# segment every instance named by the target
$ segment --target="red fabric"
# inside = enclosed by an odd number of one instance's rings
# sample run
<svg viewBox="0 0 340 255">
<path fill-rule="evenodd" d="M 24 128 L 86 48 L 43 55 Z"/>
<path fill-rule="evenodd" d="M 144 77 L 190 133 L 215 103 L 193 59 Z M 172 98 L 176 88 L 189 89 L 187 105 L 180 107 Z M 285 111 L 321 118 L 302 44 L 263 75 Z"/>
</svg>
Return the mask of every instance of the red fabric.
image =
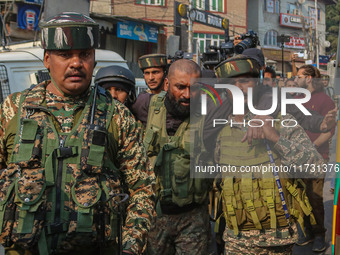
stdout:
<svg viewBox="0 0 340 255">
<path fill-rule="evenodd" d="M 307 103 L 303 104 L 306 108 L 317 112 L 324 116 L 331 110 L 335 108 L 335 105 L 333 101 L 328 95 L 323 92 L 313 92 L 311 96 L 311 98 Z M 322 155 L 323 158 L 328 160 L 329 158 L 329 144 L 330 143 L 326 142 L 317 148 L 318 152 Z M 306 132 L 313 143 L 318 138 L 320 134 L 321 133 L 314 133 L 307 130 L 306 131 Z M 331 131 L 332 135 L 334 135 L 335 131 L 335 126 Z M 301 98 L 304 96 L 296 96 L 296 98 Z"/>
</svg>

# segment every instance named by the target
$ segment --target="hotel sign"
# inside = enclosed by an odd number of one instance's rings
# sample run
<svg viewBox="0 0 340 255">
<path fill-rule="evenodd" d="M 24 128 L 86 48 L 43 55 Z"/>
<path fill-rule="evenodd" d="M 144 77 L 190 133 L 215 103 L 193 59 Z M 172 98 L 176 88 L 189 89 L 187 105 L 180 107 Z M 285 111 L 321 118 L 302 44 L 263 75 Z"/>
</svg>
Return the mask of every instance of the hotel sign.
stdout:
<svg viewBox="0 0 340 255">
<path fill-rule="evenodd" d="M 227 20 L 221 17 L 210 13 L 205 11 L 203 11 L 196 9 L 192 9 L 189 14 L 189 15 L 191 19 L 192 20 L 199 23 L 210 26 L 222 29 L 223 29 L 227 28 L 225 27 Z"/>
<path fill-rule="evenodd" d="M 229 20 L 220 16 L 212 14 L 212 13 L 205 11 L 199 10 L 194 8 L 190 10 L 189 15 L 190 19 L 195 22 L 196 22 L 213 27 L 225 30 L 228 29 L 229 25 Z M 187 19 L 188 19 L 187 12 L 189 7 L 185 4 L 179 4 L 178 2 L 178 8 L 177 12 L 182 18 Z"/>
</svg>

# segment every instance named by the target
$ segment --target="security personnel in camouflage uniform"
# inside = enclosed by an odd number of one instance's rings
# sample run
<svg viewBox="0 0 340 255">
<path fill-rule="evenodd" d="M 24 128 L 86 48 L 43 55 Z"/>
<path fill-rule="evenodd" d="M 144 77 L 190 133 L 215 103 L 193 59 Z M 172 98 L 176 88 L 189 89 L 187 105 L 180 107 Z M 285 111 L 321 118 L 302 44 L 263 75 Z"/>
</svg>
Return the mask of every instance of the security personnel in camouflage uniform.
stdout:
<svg viewBox="0 0 340 255">
<path fill-rule="evenodd" d="M 45 50 L 44 63 L 52 79 L 19 93 L 11 94 L 2 105 L 0 113 L 0 167 L 0 222 L 1 228 L 0 241 L 10 254 L 96 254 L 118 254 L 119 250 L 126 254 L 141 254 L 145 243 L 145 237 L 150 227 L 154 205 L 154 173 L 146 167 L 147 159 L 140 132 L 133 117 L 124 105 L 112 99 L 111 95 L 98 87 L 91 89 L 90 85 L 95 61 L 95 49 L 98 45 L 98 24 L 83 14 L 66 12 L 58 15 L 48 20 L 42 27 L 42 44 Z M 121 239 L 119 223 L 124 220 L 122 211 L 124 199 L 128 201 L 125 221 Z"/>
<path fill-rule="evenodd" d="M 278 172 L 278 177 L 271 171 L 264 172 L 260 171 L 241 171 L 248 166 L 266 167 L 285 165 L 322 164 L 322 158 L 313 147 L 308 137 L 302 128 L 298 125 L 294 127 L 272 127 L 271 122 L 265 121 L 262 130 L 264 139 L 254 139 L 251 146 L 241 142 L 248 127 L 242 123 L 255 118 L 247 109 L 245 115 L 229 115 L 229 123 L 234 122 L 239 124 L 227 125 L 221 131 L 217 140 L 216 155 L 216 163 L 222 166 L 235 166 L 236 171 L 224 174 L 221 186 L 225 219 L 227 226 L 224 232 L 225 254 L 290 254 L 297 237 L 296 222 L 303 227 L 303 216 L 308 215 L 312 216 L 310 204 L 301 189 L 304 185 L 303 181 L 288 175 L 291 173 Z M 246 56 L 238 55 L 219 64 L 215 69 L 218 78 L 234 78 L 228 82 L 240 88 L 247 98 L 248 87 L 254 88 L 254 94 L 261 89 L 262 85 L 258 84 L 260 72 L 260 67 L 256 61 Z M 280 117 L 287 120 L 286 126 L 291 126 L 294 118 L 290 115 Z M 269 120 L 270 116 L 256 116 L 255 119 Z M 278 186 L 283 186 L 279 193 Z M 256 95 L 253 100 L 257 100 Z"/>
<path fill-rule="evenodd" d="M 139 66 L 142 71 L 143 72 L 145 81 L 149 89 L 148 88 L 147 92 L 153 94 L 158 94 L 162 91 L 164 90 L 164 80 L 166 76 L 168 63 L 167 65 L 167 59 L 166 55 L 162 54 L 150 54 L 142 56 L 138 59 L 138 62 Z"/>
<path fill-rule="evenodd" d="M 154 165 L 157 178 L 156 187 L 158 198 L 158 202 L 156 206 L 157 218 L 149 232 L 148 239 L 147 254 L 196 254 L 207 255 L 209 230 L 209 219 L 207 201 L 207 194 L 208 188 L 204 180 L 190 178 L 190 102 L 191 96 L 190 87 L 193 80 L 199 78 L 201 74 L 199 66 L 191 60 L 182 59 L 176 61 L 170 66 L 168 76 L 165 80 L 165 92 L 155 95 L 145 94 L 141 95 L 148 108 L 148 115 L 143 112 L 145 108 L 142 104 L 133 109 L 137 116 L 147 117 L 147 121 L 140 119 L 146 125 L 144 141 L 150 161 Z"/>
<path fill-rule="evenodd" d="M 119 101 L 124 104 L 129 108 L 136 101 L 135 78 L 132 72 L 128 69 L 124 67 L 116 65 L 112 65 L 110 66 L 104 67 L 98 70 L 96 74 L 94 82 L 103 88 L 109 91 L 113 98 Z"/>
</svg>

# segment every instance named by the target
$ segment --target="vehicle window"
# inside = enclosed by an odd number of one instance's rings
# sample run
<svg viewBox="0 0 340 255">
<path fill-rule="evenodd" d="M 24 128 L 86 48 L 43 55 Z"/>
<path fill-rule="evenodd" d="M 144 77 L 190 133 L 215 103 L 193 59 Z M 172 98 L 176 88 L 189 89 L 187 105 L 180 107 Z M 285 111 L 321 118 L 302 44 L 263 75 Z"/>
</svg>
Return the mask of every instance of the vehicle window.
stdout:
<svg viewBox="0 0 340 255">
<path fill-rule="evenodd" d="M 4 102 L 2 101 L 11 93 L 9 85 L 8 75 L 6 67 L 4 65 L 0 65 L 0 102 Z"/>
</svg>

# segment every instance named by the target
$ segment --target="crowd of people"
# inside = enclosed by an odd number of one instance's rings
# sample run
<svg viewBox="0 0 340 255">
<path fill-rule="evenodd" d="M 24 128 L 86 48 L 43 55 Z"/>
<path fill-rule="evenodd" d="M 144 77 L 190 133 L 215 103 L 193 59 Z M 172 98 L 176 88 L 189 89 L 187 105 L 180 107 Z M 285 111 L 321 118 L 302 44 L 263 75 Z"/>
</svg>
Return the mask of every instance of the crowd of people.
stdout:
<svg viewBox="0 0 340 255">
<path fill-rule="evenodd" d="M 247 254 L 292 254 L 293 245 L 305 245 L 313 241 L 313 251 L 320 252 L 326 250 L 324 221 L 323 194 L 324 174 L 304 167 L 302 177 L 292 172 L 241 172 L 240 168 L 256 166 L 269 167 L 291 166 L 295 167 L 309 165 L 322 166 L 329 161 L 329 142 L 333 136 L 337 110 L 331 98 L 325 94 L 319 70 L 310 64 L 300 67 L 294 79 L 289 79 L 281 86 L 302 88 L 310 92 L 311 99 L 303 105 L 312 113 L 305 116 L 295 105 L 287 105 L 287 115 L 281 114 L 279 107 L 266 116 L 260 116 L 251 112 L 247 104 L 250 97 L 256 109 L 268 109 L 272 101 L 271 87 L 277 87 L 275 70 L 266 67 L 262 52 L 255 48 L 245 50 L 242 54 L 229 58 L 215 66 L 213 75 L 221 84 L 225 78 L 243 92 L 245 111 L 241 114 L 234 114 L 233 101 L 238 99 L 226 90 L 221 93 L 221 108 L 216 108 L 214 104 L 207 103 L 209 115 L 198 115 L 201 95 L 206 93 L 200 80 L 204 74 L 199 65 L 192 60 L 180 59 L 169 64 L 166 55 L 156 54 L 141 56 L 138 61 L 148 87 L 147 91 L 136 96 L 134 76 L 131 71 L 120 66 L 110 66 L 100 69 L 95 76 L 95 84 L 91 85 L 99 34 L 98 24 L 85 15 L 76 13 L 61 13 L 41 25 L 45 67 L 49 70 L 51 79 L 21 92 L 12 94 L 2 103 L 0 111 L 0 242 L 9 254 L 203 254 Z M 193 176 L 191 164 L 205 161 L 234 168 L 236 172 L 217 175 L 211 178 Z M 214 201 L 215 224 L 216 242 L 212 239 L 210 215 Z M 213 127 L 215 119 L 226 119 L 238 124 Z M 257 124 L 245 127 L 241 124 L 255 119 Z M 269 120 L 279 120 L 287 125 L 272 125 Z M 302 95 L 293 93 L 290 98 L 301 99 Z M 215 199 L 212 194 L 218 195 L 220 199 Z"/>
</svg>

